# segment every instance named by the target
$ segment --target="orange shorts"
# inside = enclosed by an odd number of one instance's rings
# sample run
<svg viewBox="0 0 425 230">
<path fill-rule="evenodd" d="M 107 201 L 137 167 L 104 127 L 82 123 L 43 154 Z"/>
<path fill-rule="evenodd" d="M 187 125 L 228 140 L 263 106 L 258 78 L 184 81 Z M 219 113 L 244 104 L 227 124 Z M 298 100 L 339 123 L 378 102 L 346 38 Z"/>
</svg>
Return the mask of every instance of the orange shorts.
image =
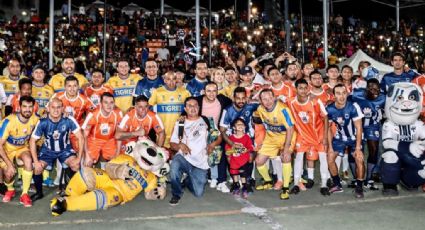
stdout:
<svg viewBox="0 0 425 230">
<path fill-rule="evenodd" d="M 296 152 L 299 153 L 304 152 L 307 160 L 314 161 L 319 159 L 319 157 L 318 153 L 321 152 L 325 152 L 325 148 L 322 143 L 314 144 L 308 143 L 306 142 L 299 138 L 297 141 L 296 146 Z"/>
<path fill-rule="evenodd" d="M 92 159 L 97 162 L 101 154 L 102 158 L 108 161 L 115 157 L 117 149 L 117 143 L 116 139 L 105 140 L 99 139 L 88 138 L 87 142 L 88 154 L 91 158 Z"/>
</svg>

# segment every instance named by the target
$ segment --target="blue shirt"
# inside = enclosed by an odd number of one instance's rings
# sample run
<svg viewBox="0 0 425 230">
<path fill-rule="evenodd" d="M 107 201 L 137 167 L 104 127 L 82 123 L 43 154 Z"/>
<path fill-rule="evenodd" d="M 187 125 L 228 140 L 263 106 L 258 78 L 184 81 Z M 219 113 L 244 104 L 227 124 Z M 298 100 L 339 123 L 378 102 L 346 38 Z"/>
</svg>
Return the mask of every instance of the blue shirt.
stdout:
<svg viewBox="0 0 425 230">
<path fill-rule="evenodd" d="M 56 152 L 69 151 L 72 147 L 70 143 L 70 136 L 71 132 L 74 134 L 80 130 L 80 127 L 77 122 L 73 117 L 62 117 L 58 122 L 54 122 L 48 117 L 40 120 L 36 126 L 32 135 L 32 138 L 39 139 L 43 136 L 45 138 L 42 147 L 41 151 L 47 150 Z"/>
<path fill-rule="evenodd" d="M 385 74 L 382 79 L 380 84 L 381 92 L 382 92 L 386 93 L 387 89 L 392 85 L 399 82 L 410 82 L 418 75 L 412 70 L 407 71 L 409 72 L 404 72 L 400 75 L 397 75 L 393 72 Z"/>
<path fill-rule="evenodd" d="M 207 80 L 203 81 L 200 81 L 195 77 L 187 84 L 186 89 L 190 92 L 193 97 L 197 97 L 202 95 L 205 93 L 203 93 L 205 86 L 207 82 Z"/>
<path fill-rule="evenodd" d="M 250 134 L 251 137 L 253 137 L 254 131 L 251 120 L 252 120 L 252 116 L 254 112 L 258 109 L 259 104 L 246 104 L 242 109 L 238 111 L 234 105 L 231 105 L 226 108 L 223 112 L 220 124 L 221 127 L 227 128 L 227 133 L 228 135 L 232 134 L 232 128 L 231 126 L 235 119 L 237 118 L 241 118 L 245 121 L 246 131 L 246 132 Z"/>
<path fill-rule="evenodd" d="M 355 127 L 354 122 L 363 117 L 363 115 L 358 104 L 347 101 L 345 107 L 341 109 L 336 108 L 335 103 L 333 103 L 326 107 L 327 112 L 329 121 L 335 123 L 337 130 L 334 137 L 334 140 L 347 141 L 352 141 L 356 140 L 356 131 Z"/>
<path fill-rule="evenodd" d="M 158 88 L 164 84 L 163 78 L 161 76 L 157 76 L 157 78 L 153 80 L 148 79 L 148 77 L 144 77 L 143 79 L 139 80 L 134 91 L 133 96 L 136 97 L 140 95 L 143 95 L 150 99 L 151 96 L 152 90 Z"/>
<path fill-rule="evenodd" d="M 353 102 L 356 102 L 359 106 L 364 116 L 362 122 L 363 120 L 363 128 L 366 129 L 378 129 L 382 126 L 381 125 L 382 116 L 385 105 L 386 96 L 382 94 L 379 95 L 376 99 L 372 100 L 366 98 L 365 95 L 366 91 L 364 89 L 362 94 L 353 94 Z"/>
</svg>

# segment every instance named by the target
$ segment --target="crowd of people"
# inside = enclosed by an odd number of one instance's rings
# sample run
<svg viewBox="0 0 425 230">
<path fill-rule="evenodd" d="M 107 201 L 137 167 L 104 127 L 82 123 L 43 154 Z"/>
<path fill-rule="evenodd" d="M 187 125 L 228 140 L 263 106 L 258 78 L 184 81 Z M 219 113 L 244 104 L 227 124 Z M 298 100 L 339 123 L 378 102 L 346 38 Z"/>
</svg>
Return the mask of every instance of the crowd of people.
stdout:
<svg viewBox="0 0 425 230">
<path fill-rule="evenodd" d="M 15 196 L 15 177 L 17 173 L 22 183 L 21 203 L 26 207 L 32 206 L 32 202 L 43 198 L 43 185 L 54 185 L 50 177 L 56 173 L 60 196 L 66 196 L 66 184 L 81 167 L 98 167 L 124 153 L 126 144 L 141 137 L 149 137 L 172 154 L 169 181 L 171 185 L 171 205 L 178 205 L 186 187 L 197 197 L 203 196 L 206 185 L 219 191 L 247 198 L 256 191 L 275 189 L 280 191 L 280 199 L 285 200 L 301 191 L 313 188 L 315 183 L 315 162 L 319 160 L 320 182 L 320 193 L 325 196 L 343 191 L 343 185 L 349 177 L 348 187 L 352 187 L 356 198 L 364 198 L 364 190 L 382 190 L 384 195 L 398 195 L 397 180 L 383 176 L 381 189 L 376 184 L 381 166 L 388 167 L 380 160 L 380 144 L 385 96 L 389 87 L 398 82 L 418 82 L 419 74 L 405 65 L 413 53 L 405 48 L 420 29 L 411 30 L 410 38 L 396 34 L 390 40 L 400 36 L 406 43 L 384 52 L 374 52 L 385 39 L 374 36 L 386 27 L 367 28 L 357 23 L 346 28 L 336 19 L 331 44 L 333 55 L 349 57 L 356 49 L 363 49 L 389 61 L 395 70 L 379 79 L 363 76 L 370 63 L 363 60 L 355 70 L 349 66 L 338 67 L 331 57 L 324 76 L 318 69 L 325 67 L 319 50 L 320 26 L 312 26 L 313 31 L 306 30 L 306 56 L 299 58 L 299 46 L 284 48 L 282 32 L 272 26 L 260 29 L 249 39 L 248 29 L 233 27 L 231 19 L 228 28 L 214 31 L 214 39 L 219 41 L 213 50 L 214 59 L 210 66 L 206 60 L 208 55 L 188 55 L 201 60 L 189 60 L 183 55 L 196 51 L 197 47 L 187 48 L 191 32 L 187 32 L 179 47 L 167 55 L 158 54 L 152 59 L 135 53 L 137 48 L 147 48 L 144 42 L 150 36 L 164 37 L 169 43 L 169 31 L 162 31 L 165 27 L 160 18 L 156 31 L 151 26 L 152 19 L 145 19 L 143 13 L 135 13 L 132 18 L 114 12 L 109 20 L 108 60 L 106 72 L 102 70 L 98 14 L 74 15 L 71 24 L 57 23 L 55 47 L 56 66 L 47 71 L 47 41 L 45 25 L 11 22 L 4 27 L 2 56 L 5 69 L 0 80 L 0 100 L 3 105 L 3 119 L 0 131 L 0 190 L 3 202 L 10 202 Z M 171 16 L 167 19 L 167 25 L 177 28 L 179 19 Z M 104 191 L 98 194 L 104 201 L 114 194 Z M 93 201 L 88 210 L 106 207 Z M 32 180 L 36 192 L 29 196 Z M 424 71 L 425 61 L 415 67 Z M 371 42 L 376 42 L 374 50 L 366 46 Z M 226 185 L 229 174 L 232 181 L 230 186 Z M 298 42 L 296 31 L 293 41 Z M 364 32 L 356 33 L 359 28 Z"/>
</svg>

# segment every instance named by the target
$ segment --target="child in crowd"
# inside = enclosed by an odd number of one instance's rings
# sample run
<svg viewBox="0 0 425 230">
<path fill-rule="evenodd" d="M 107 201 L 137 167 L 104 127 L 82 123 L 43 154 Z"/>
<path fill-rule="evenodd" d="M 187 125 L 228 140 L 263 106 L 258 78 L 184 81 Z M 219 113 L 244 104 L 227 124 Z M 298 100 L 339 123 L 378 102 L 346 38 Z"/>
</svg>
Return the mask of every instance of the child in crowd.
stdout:
<svg viewBox="0 0 425 230">
<path fill-rule="evenodd" d="M 251 139 L 249 135 L 245 133 L 245 124 L 243 118 L 237 118 L 232 125 L 234 132 L 229 138 L 234 144 L 231 146 L 227 144 L 225 147 L 227 159 L 229 163 L 230 167 L 230 174 L 233 180 L 233 184 L 231 188 L 231 192 L 235 195 L 240 195 L 244 198 L 248 198 L 247 183 L 246 178 L 249 177 L 247 168 L 249 163 L 250 155 L 253 150 L 253 145 Z M 242 190 L 241 192 L 240 187 L 239 176 L 242 183 Z"/>
</svg>

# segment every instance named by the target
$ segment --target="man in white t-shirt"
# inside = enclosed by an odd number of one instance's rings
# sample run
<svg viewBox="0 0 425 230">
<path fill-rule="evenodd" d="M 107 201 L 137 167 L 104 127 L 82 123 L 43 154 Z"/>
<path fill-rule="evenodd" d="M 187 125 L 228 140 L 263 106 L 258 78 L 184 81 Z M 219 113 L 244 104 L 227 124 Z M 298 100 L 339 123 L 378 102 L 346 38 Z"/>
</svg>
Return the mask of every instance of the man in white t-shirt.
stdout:
<svg viewBox="0 0 425 230">
<path fill-rule="evenodd" d="M 166 48 L 164 44 L 163 44 L 161 48 L 157 49 L 156 53 L 158 54 L 158 58 L 162 60 L 163 61 L 165 61 L 169 59 L 170 53 L 168 49 Z"/>
<path fill-rule="evenodd" d="M 176 122 L 170 141 L 171 149 L 178 153 L 172 159 L 170 172 L 172 197 L 170 201 L 170 205 L 177 205 L 183 194 L 183 188 L 181 182 L 182 177 L 184 172 L 187 176 L 183 182 L 183 183 L 194 195 L 196 197 L 201 197 L 204 192 L 205 185 L 207 181 L 207 173 L 209 168 L 208 161 L 207 147 L 208 125 L 199 114 L 200 107 L 197 100 L 193 97 L 190 97 L 185 100 L 184 109 L 187 115 L 186 116 L 183 129 L 179 133 L 179 122 Z"/>
</svg>

